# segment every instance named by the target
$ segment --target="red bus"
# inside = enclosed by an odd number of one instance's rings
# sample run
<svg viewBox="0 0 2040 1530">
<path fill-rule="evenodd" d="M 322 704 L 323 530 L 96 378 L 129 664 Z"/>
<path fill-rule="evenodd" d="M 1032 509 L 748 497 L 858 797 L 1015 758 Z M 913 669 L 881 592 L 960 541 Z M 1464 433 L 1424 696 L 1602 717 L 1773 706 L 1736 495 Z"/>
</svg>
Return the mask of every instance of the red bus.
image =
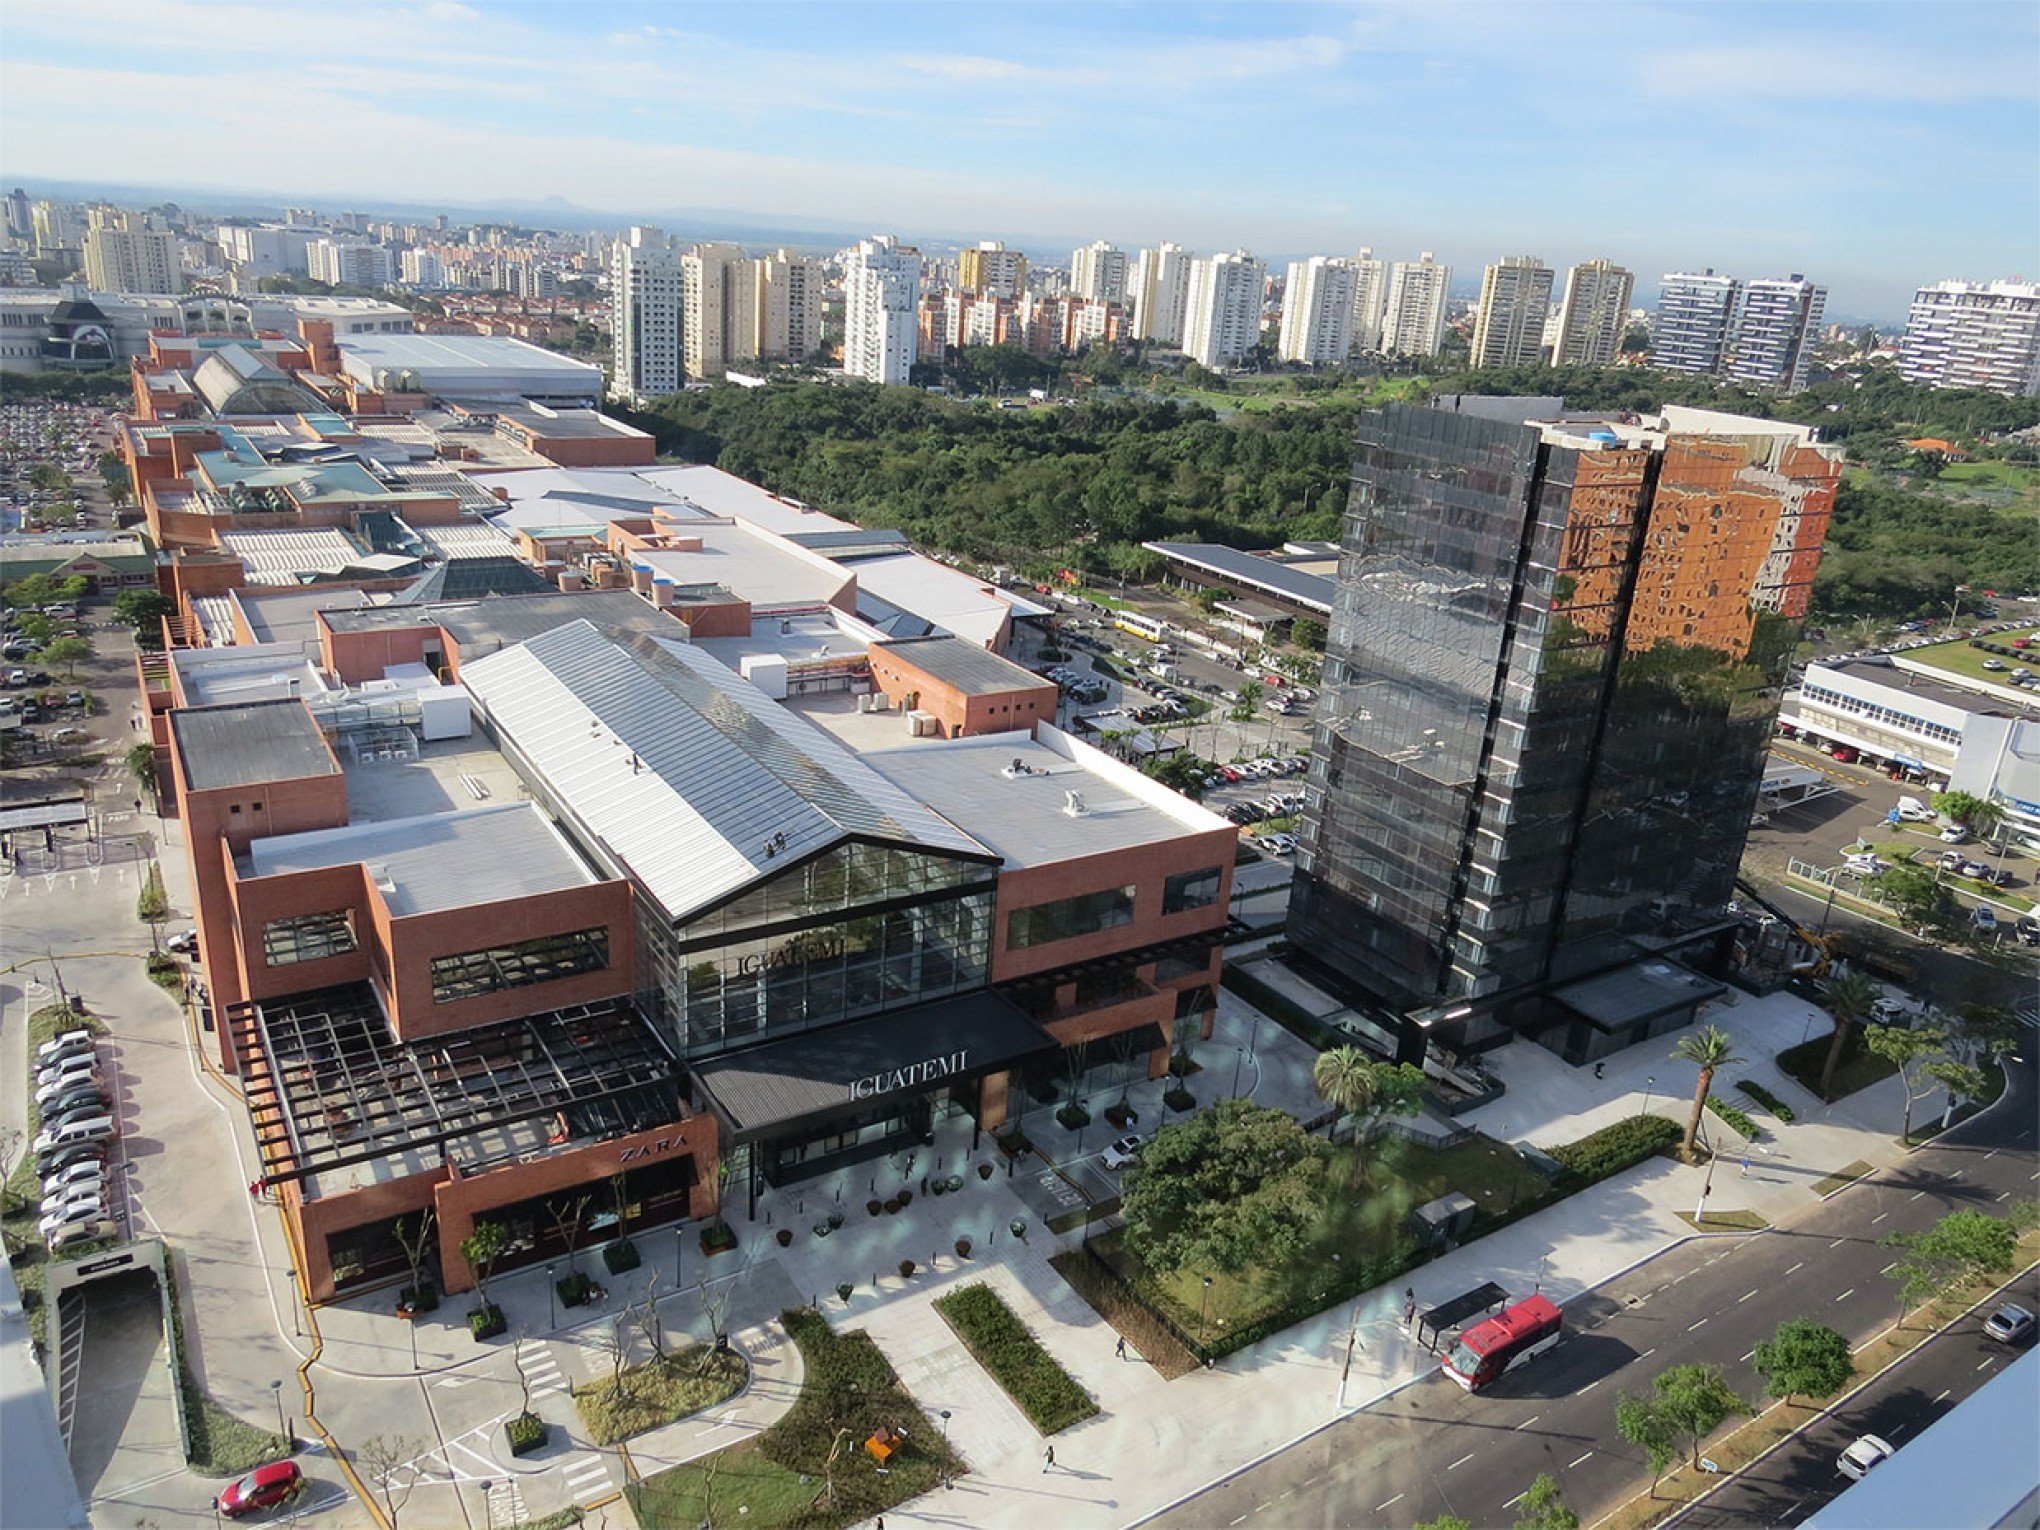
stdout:
<svg viewBox="0 0 2040 1530">
<path fill-rule="evenodd" d="M 1446 1375 L 1470 1392 L 1478 1392 L 1518 1365 L 1553 1348 L 1562 1338 L 1563 1316 L 1559 1308 L 1541 1295 L 1533 1295 L 1467 1330 L 1441 1363 Z"/>
</svg>

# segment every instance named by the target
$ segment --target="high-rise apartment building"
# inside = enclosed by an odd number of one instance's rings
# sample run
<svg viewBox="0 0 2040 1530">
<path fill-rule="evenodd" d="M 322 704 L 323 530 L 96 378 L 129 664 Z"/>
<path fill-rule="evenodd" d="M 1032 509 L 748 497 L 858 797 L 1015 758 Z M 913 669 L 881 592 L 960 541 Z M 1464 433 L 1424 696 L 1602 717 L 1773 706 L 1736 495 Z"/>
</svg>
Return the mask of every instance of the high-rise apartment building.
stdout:
<svg viewBox="0 0 2040 1530">
<path fill-rule="evenodd" d="M 1728 379 L 1754 387 L 1792 392 L 1804 387 L 1823 318 L 1826 290 L 1796 273 L 1785 279 L 1756 279 L 1744 287 L 1725 369 Z"/>
<path fill-rule="evenodd" d="M 32 239 L 37 255 L 47 255 L 63 250 L 78 250 L 81 238 L 75 213 L 71 205 L 45 199 L 35 202 L 31 211 Z"/>
<path fill-rule="evenodd" d="M 183 278 L 176 234 L 158 224 L 151 215 L 95 207 L 83 240 L 84 268 L 87 286 L 96 291 L 176 294 L 183 290 Z"/>
<path fill-rule="evenodd" d="M 1315 255 L 1306 260 L 1288 263 L 1278 350 L 1283 360 L 1310 365 L 1336 364 L 1345 361 L 1353 347 L 1353 331 L 1358 274 L 1351 261 Z"/>
<path fill-rule="evenodd" d="M 633 227 L 611 247 L 609 298 L 613 348 L 612 395 L 630 402 L 680 392 L 683 383 L 682 322 L 682 282 L 679 255 L 659 228 Z"/>
<path fill-rule="evenodd" d="M 396 273 L 392 252 L 384 246 L 351 240 L 315 239 L 307 245 L 307 270 L 313 280 L 364 289 L 380 289 L 394 285 Z"/>
<path fill-rule="evenodd" d="M 1619 351 L 1628 320 L 1634 284 L 1633 273 L 1602 258 L 1575 265 L 1568 272 L 1551 345 L 1552 365 L 1604 366 L 1612 363 Z"/>
<path fill-rule="evenodd" d="M 916 248 L 900 244 L 894 236 L 882 235 L 861 241 L 847 258 L 844 280 L 845 310 L 844 370 L 850 375 L 885 384 L 907 384 L 916 355 L 921 256 Z"/>
<path fill-rule="evenodd" d="M 1687 1023 L 1722 986 L 1700 974 L 1723 965 L 1739 927 L 1725 912 L 1765 766 L 1780 695 L 1840 479 L 1841 457 L 1803 426 L 1668 407 L 1657 418 L 1566 416 L 1561 399 L 1443 398 L 1432 407 L 1392 406 L 1362 418 L 1288 930 L 1295 950 L 1397 1032 L 1402 1059 L 1418 1061 L 1432 1042 L 1460 1054 L 1529 1033 L 1576 1064 Z"/>
<path fill-rule="evenodd" d="M 5 198 L 5 233 L 10 240 L 25 243 L 33 240 L 33 219 L 32 206 L 24 188 L 16 186 Z"/>
<path fill-rule="evenodd" d="M 1132 282 L 1133 338 L 1166 347 L 1181 347 L 1189 290 L 1190 268 L 1194 258 L 1182 246 L 1165 242 L 1157 247 L 1143 250 L 1136 260 Z"/>
<path fill-rule="evenodd" d="M 1919 288 L 1912 301 L 1899 369 L 1909 382 L 1937 388 L 1980 388 L 2012 396 L 2040 396 L 2040 285 L 2007 281 L 1980 283 L 1946 281 Z"/>
<path fill-rule="evenodd" d="M 732 358 L 807 362 L 819 348 L 823 298 L 822 268 L 812 260 L 781 248 L 771 256 L 748 263 L 745 310 L 746 321 L 732 344 Z"/>
<path fill-rule="evenodd" d="M 239 282 L 252 285 L 269 276 L 309 274 L 309 246 L 320 234 L 313 228 L 270 225 L 221 225 L 217 230 L 216 236 L 226 259 L 234 268 L 234 275 Z"/>
<path fill-rule="evenodd" d="M 446 268 L 441 256 L 436 250 L 425 248 L 413 248 L 403 251 L 399 264 L 400 277 L 404 285 L 421 290 L 435 290 L 446 286 Z"/>
<path fill-rule="evenodd" d="M 1374 352 L 1382 350 L 1382 331 L 1389 284 L 1389 263 L 1374 256 L 1371 248 L 1363 248 L 1349 263 L 1355 275 L 1352 333 L 1352 346 L 1355 351 Z"/>
<path fill-rule="evenodd" d="M 1720 374 L 1727 357 L 1740 295 L 1740 283 L 1733 277 L 1719 276 L 1710 267 L 1701 273 L 1668 273 L 1663 277 L 1652 329 L 1650 360 L 1653 367 L 1693 373 Z"/>
<path fill-rule="evenodd" d="M 1539 359 L 1545 319 L 1549 310 L 1554 274 L 1538 258 L 1527 256 L 1509 256 L 1485 268 L 1471 348 L 1471 363 L 1477 367 L 1512 365 L 1535 362 Z"/>
<path fill-rule="evenodd" d="M 958 286 L 980 296 L 1017 298 L 1025 291 L 1028 266 L 1025 256 L 1017 251 L 1009 250 L 999 241 L 981 241 L 976 247 L 961 251 L 958 260 Z"/>
<path fill-rule="evenodd" d="M 1436 262 L 1431 251 L 1425 251 L 1417 262 L 1396 262 L 1392 267 L 1384 312 L 1380 350 L 1411 357 L 1435 355 L 1443 345 L 1451 267 Z"/>
<path fill-rule="evenodd" d="M 1234 364 L 1259 342 L 1265 266 L 1247 251 L 1195 259 L 1189 275 L 1182 348 L 1194 361 L 1210 369 Z"/>
<path fill-rule="evenodd" d="M 744 253 L 736 244 L 705 243 L 693 246 L 681 256 L 683 369 L 688 379 L 697 380 L 722 377 L 730 357 L 732 331 L 741 327 L 746 295 L 741 290 L 751 273 Z M 733 323 L 733 310 L 739 317 Z"/>
<path fill-rule="evenodd" d="M 1101 240 L 1073 251 L 1070 270 L 1070 295 L 1079 299 L 1121 304 L 1126 300 L 1128 276 L 1128 258 L 1125 251 Z"/>
</svg>

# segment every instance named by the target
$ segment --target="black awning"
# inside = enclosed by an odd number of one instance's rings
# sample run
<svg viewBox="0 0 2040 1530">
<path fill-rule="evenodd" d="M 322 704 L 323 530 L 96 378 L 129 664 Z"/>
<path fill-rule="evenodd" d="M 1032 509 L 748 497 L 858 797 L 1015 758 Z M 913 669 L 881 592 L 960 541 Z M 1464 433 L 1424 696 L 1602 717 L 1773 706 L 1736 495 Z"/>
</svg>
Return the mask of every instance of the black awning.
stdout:
<svg viewBox="0 0 2040 1530">
<path fill-rule="evenodd" d="M 1434 1349 L 1438 1338 L 1446 1330 L 1457 1326 L 1470 1317 L 1487 1312 L 1508 1302 L 1508 1293 L 1498 1284 L 1488 1282 L 1424 1311 L 1416 1322 L 1415 1337 L 1428 1348 Z"/>
<path fill-rule="evenodd" d="M 695 1077 L 740 1144 L 775 1135 L 802 1122 L 821 1119 L 894 1096 L 923 1093 L 947 1081 L 981 1074 L 1056 1045 L 1022 1010 L 992 991 L 980 991 L 766 1044 L 695 1066 Z"/>
</svg>

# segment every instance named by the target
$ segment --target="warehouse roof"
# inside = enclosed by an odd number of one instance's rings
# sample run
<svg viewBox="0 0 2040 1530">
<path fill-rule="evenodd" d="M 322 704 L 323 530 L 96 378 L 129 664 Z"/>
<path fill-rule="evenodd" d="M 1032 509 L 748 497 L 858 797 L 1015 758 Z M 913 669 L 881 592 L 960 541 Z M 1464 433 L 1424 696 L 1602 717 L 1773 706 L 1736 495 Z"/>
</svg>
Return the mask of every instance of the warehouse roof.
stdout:
<svg viewBox="0 0 2040 1530">
<path fill-rule="evenodd" d="M 989 650 L 956 637 L 942 635 L 895 639 L 874 645 L 878 651 L 889 654 L 967 695 L 982 695 L 1053 686 L 1053 682 Z"/>
<path fill-rule="evenodd" d="M 1284 562 L 1218 544 L 1151 542 L 1142 545 L 1171 561 L 1231 581 L 1326 616 L 1331 612 L 1336 580 L 1303 571 Z"/>
<path fill-rule="evenodd" d="M 182 709 L 170 713 L 171 730 L 190 790 L 204 791 L 316 776 L 338 776 L 342 771 L 304 702 L 290 698 Z"/>
</svg>

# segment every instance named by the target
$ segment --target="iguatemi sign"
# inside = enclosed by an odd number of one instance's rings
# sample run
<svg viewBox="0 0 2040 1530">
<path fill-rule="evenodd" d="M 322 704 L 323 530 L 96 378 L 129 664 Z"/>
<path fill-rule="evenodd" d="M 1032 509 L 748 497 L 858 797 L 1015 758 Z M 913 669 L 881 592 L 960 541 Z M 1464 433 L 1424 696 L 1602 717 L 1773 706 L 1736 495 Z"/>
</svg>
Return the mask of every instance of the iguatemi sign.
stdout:
<svg viewBox="0 0 2040 1530">
<path fill-rule="evenodd" d="M 854 1080 L 849 1086 L 850 1097 L 854 1100 L 870 1099 L 879 1095 L 919 1087 L 966 1070 L 968 1065 L 968 1049 L 961 1049 L 948 1054 L 937 1056 Z"/>
</svg>

